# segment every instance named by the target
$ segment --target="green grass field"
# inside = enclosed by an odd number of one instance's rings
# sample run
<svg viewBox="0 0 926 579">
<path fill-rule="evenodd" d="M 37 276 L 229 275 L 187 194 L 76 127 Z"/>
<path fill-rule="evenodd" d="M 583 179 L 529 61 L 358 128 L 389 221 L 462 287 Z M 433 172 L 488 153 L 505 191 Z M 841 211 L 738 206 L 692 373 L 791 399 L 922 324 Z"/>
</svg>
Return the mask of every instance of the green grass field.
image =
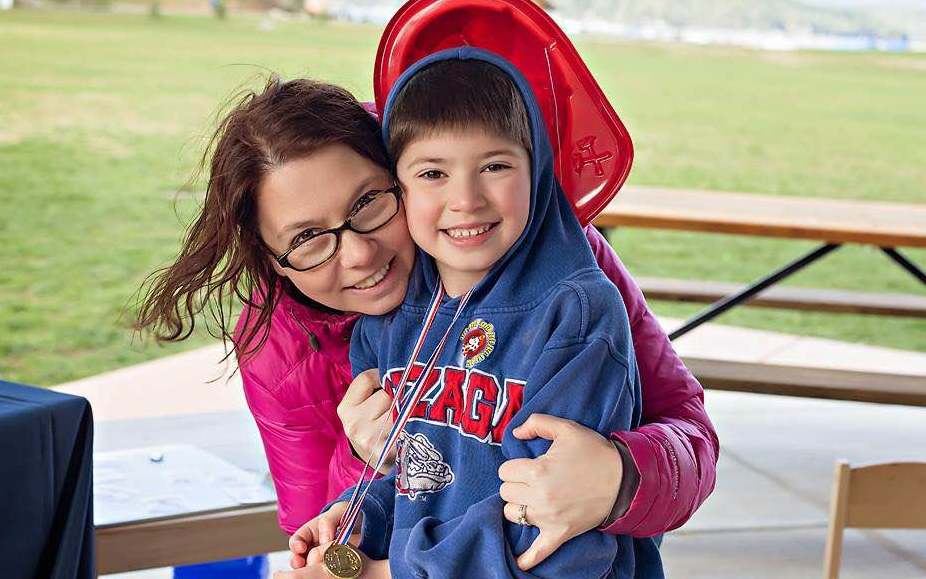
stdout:
<svg viewBox="0 0 926 579">
<path fill-rule="evenodd" d="M 171 259 L 196 205 L 196 186 L 178 195 L 195 164 L 220 103 L 237 87 L 256 84 L 269 69 L 288 76 L 309 75 L 342 84 L 368 100 L 378 29 L 337 23 L 275 22 L 256 16 L 233 16 L 224 21 L 192 16 L 147 17 L 130 15 L 15 11 L 0 13 L 0 335 L 0 378 L 48 386 L 209 342 L 204 332 L 184 345 L 165 347 L 134 338 L 130 327 L 135 293 L 146 274 Z M 632 183 L 782 194 L 926 203 L 926 55 L 763 53 L 735 49 L 616 43 L 579 39 L 577 44 L 633 135 L 637 152 Z M 811 244 L 713 235 L 621 230 L 611 240 L 635 275 L 747 281 L 807 250 Z M 926 322 L 889 318 L 741 309 L 721 319 L 728 323 L 926 351 Z M 926 293 L 921 285 L 873 250 L 848 246 L 789 283 L 871 291 Z M 679 316 L 697 308 L 655 302 L 656 312 Z M 926 251 L 907 251 L 911 257 L 926 266 Z"/>
</svg>

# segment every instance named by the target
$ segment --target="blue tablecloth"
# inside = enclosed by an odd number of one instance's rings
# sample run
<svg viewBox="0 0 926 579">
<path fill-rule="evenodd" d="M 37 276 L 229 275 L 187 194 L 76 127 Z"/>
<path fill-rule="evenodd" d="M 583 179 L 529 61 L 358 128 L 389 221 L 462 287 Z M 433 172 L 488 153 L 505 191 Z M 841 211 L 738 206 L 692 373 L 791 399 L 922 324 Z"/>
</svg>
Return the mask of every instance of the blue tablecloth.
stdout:
<svg viewBox="0 0 926 579">
<path fill-rule="evenodd" d="M 93 426 L 90 405 L 85 399 L 51 391 L 0 381 L 0 575 L 5 579 L 81 579 L 94 577 L 94 535 L 92 501 L 92 448 Z"/>
</svg>

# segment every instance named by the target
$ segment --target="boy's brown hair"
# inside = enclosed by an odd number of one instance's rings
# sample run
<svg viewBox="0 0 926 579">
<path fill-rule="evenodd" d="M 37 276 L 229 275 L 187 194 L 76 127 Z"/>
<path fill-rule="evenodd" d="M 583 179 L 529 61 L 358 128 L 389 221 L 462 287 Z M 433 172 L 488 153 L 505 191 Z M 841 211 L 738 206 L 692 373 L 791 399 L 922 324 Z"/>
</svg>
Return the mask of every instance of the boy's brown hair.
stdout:
<svg viewBox="0 0 926 579">
<path fill-rule="evenodd" d="M 448 60 L 438 62 L 419 71 L 402 88 L 396 97 L 389 114 L 388 150 L 395 164 L 404 150 L 414 140 L 446 130 L 466 130 L 477 127 L 520 144 L 530 153 L 532 149 L 528 116 L 522 96 L 510 77 L 495 65 L 480 60 Z"/>
</svg>

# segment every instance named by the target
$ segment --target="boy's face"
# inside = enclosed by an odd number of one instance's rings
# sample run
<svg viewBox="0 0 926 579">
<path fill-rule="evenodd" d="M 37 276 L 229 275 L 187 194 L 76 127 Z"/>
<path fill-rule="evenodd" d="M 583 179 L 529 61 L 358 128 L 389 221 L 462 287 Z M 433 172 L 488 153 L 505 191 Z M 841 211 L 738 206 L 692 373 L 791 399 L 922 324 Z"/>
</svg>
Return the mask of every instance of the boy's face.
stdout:
<svg viewBox="0 0 926 579">
<path fill-rule="evenodd" d="M 406 147 L 397 163 L 398 178 L 405 192 L 405 206 L 409 230 L 414 241 L 435 260 L 445 287 L 452 296 L 464 293 L 484 277 L 521 235 L 529 219 L 531 179 L 529 154 L 520 144 L 478 129 L 463 131 L 443 131 L 414 140 Z"/>
</svg>

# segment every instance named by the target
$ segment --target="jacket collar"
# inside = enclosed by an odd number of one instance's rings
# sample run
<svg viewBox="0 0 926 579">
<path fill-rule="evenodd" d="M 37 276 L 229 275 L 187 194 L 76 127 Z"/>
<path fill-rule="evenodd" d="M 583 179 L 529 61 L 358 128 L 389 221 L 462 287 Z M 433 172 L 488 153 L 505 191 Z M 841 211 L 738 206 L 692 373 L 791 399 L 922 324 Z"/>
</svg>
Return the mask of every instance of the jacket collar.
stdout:
<svg viewBox="0 0 926 579">
<path fill-rule="evenodd" d="M 321 311 L 298 301 L 286 292 L 281 290 L 273 316 L 273 321 L 282 323 L 295 329 L 309 340 L 309 344 L 313 351 L 327 353 L 336 352 L 349 347 L 353 327 L 360 314 L 353 313 L 330 313 Z"/>
</svg>

